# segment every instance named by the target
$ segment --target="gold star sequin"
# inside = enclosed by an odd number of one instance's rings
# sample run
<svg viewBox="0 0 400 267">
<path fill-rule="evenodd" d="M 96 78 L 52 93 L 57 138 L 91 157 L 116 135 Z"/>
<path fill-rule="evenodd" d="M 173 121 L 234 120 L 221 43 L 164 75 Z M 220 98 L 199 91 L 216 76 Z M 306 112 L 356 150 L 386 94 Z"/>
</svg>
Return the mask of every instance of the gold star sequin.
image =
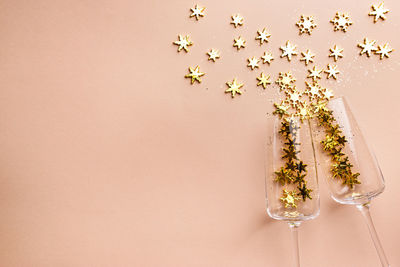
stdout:
<svg viewBox="0 0 400 267">
<path fill-rule="evenodd" d="M 385 57 L 389 58 L 389 53 L 390 53 L 394 50 L 388 45 L 390 44 L 386 43 L 383 45 L 378 45 L 378 47 L 377 51 L 374 52 L 379 55 L 380 55 L 380 59 L 383 59 Z"/>
<path fill-rule="evenodd" d="M 206 54 L 209 56 L 208 60 L 213 60 L 215 63 L 216 59 L 220 58 L 220 54 L 218 50 L 214 49 L 212 49 Z"/>
<path fill-rule="evenodd" d="M 361 43 L 358 44 L 358 47 L 362 48 L 361 52 L 360 50 L 360 55 L 363 55 L 365 52 L 369 58 L 372 52 L 377 50 L 378 49 L 374 46 L 376 42 L 377 41 L 373 40 L 369 41 L 368 38 L 364 38 L 364 42 L 363 44 Z"/>
<path fill-rule="evenodd" d="M 232 82 L 228 82 L 225 84 L 227 84 L 229 88 L 225 90 L 225 93 L 231 93 L 232 98 L 234 98 L 236 94 L 242 94 L 242 91 L 239 89 L 245 84 L 238 83 L 236 78 L 234 78 Z"/>
<path fill-rule="evenodd" d="M 334 97 L 333 91 L 329 89 L 325 88 L 321 91 L 322 96 L 327 100 L 328 100 Z"/>
<path fill-rule="evenodd" d="M 236 49 L 239 50 L 243 47 L 244 49 L 246 42 L 246 41 L 239 36 L 237 39 L 234 39 L 234 43 L 233 46 L 238 48 Z"/>
<path fill-rule="evenodd" d="M 328 64 L 327 66 L 327 70 L 326 68 L 325 73 L 327 73 L 327 79 L 331 78 L 331 77 L 335 79 L 337 79 L 337 74 L 341 73 L 338 71 L 340 70 L 338 70 L 336 65 L 334 65 Z"/>
<path fill-rule="evenodd" d="M 342 49 L 338 47 L 336 46 L 338 45 L 334 45 L 334 47 L 330 48 L 331 55 L 330 53 L 329 57 L 333 57 L 335 62 L 339 59 L 337 58 L 339 58 L 343 57 L 342 53 L 344 49 Z"/>
<path fill-rule="evenodd" d="M 310 35 L 314 27 L 315 28 L 317 26 L 314 22 L 313 16 L 307 16 L 301 15 L 301 17 L 299 21 L 295 24 L 299 27 L 299 32 L 300 36 L 302 33 L 307 33 Z"/>
<path fill-rule="evenodd" d="M 286 94 L 288 98 L 289 103 L 295 108 L 296 108 L 303 103 L 301 101 L 302 94 L 295 88 L 297 87 L 293 87 L 292 91 L 285 91 Z"/>
<path fill-rule="evenodd" d="M 306 81 L 305 83 L 306 83 L 307 88 L 305 92 L 309 97 L 310 101 L 315 100 L 313 99 L 318 99 L 321 95 L 322 87 L 316 82 L 310 83 Z"/>
<path fill-rule="evenodd" d="M 330 22 L 334 24 L 334 31 L 343 30 L 341 31 L 346 32 L 349 26 L 352 25 L 352 22 L 348 14 L 337 12 L 335 16 Z"/>
<path fill-rule="evenodd" d="M 270 76 L 268 75 L 266 75 L 262 72 L 260 75 L 260 77 L 257 77 L 257 79 L 259 82 L 258 81 L 257 86 L 262 85 L 265 90 L 267 88 L 265 87 L 269 84 L 271 84 L 271 81 L 269 80 Z"/>
<path fill-rule="evenodd" d="M 173 43 L 173 44 L 178 45 L 178 52 L 179 52 L 183 49 L 187 52 L 189 51 L 188 46 L 191 46 L 193 44 L 190 39 L 190 36 L 188 35 L 184 36 L 180 35 L 178 35 L 179 40 L 174 42 Z"/>
<path fill-rule="evenodd" d="M 302 102 L 301 106 L 297 107 L 297 112 L 296 110 L 295 116 L 298 116 L 302 122 L 306 119 L 310 118 L 312 115 L 311 108 L 307 103 L 303 102 Z"/>
<path fill-rule="evenodd" d="M 236 29 L 237 26 L 241 26 L 243 25 L 243 21 L 244 21 L 243 17 L 238 14 L 234 15 L 231 16 L 232 20 L 230 23 L 233 24 Z"/>
<path fill-rule="evenodd" d="M 191 13 L 190 17 L 196 17 L 196 21 L 197 19 L 198 21 L 199 17 L 203 17 L 204 15 L 204 13 L 205 7 L 200 7 L 196 4 L 194 8 L 191 8 L 192 14 Z"/>
<path fill-rule="evenodd" d="M 301 52 L 302 56 L 303 56 L 300 60 L 300 61 L 304 61 L 305 63 L 305 65 L 307 65 L 311 62 L 313 62 L 313 60 L 314 56 L 316 55 L 310 52 L 312 51 L 308 50 L 305 52 Z"/>
<path fill-rule="evenodd" d="M 259 67 L 258 63 L 259 61 L 259 59 L 255 57 L 251 57 L 253 58 L 249 58 L 247 59 L 249 63 L 248 64 L 247 66 L 251 68 L 253 71 L 254 69 Z"/>
<path fill-rule="evenodd" d="M 189 74 L 185 75 L 185 78 L 191 78 L 191 84 L 192 84 L 196 81 L 200 83 L 201 83 L 201 76 L 205 75 L 205 73 L 200 72 L 199 66 L 194 67 L 196 68 L 189 67 Z"/>
<path fill-rule="evenodd" d="M 279 86 L 281 91 L 282 90 L 293 89 L 294 85 L 294 83 L 296 80 L 292 75 L 290 71 L 285 73 L 281 72 L 280 72 L 277 80 L 276 81 L 276 82 Z"/>
<path fill-rule="evenodd" d="M 271 34 L 267 32 L 266 28 L 265 28 L 261 31 L 257 31 L 258 36 L 254 39 L 259 40 L 260 40 L 260 45 L 262 45 L 264 41 L 267 42 L 270 40 L 268 39 L 271 35 Z"/>
<path fill-rule="evenodd" d="M 274 59 L 272 53 L 270 52 L 264 52 L 264 55 L 260 57 L 263 59 L 263 63 L 265 64 L 266 63 L 270 64 L 273 59 Z"/>
<path fill-rule="evenodd" d="M 285 206 L 285 208 L 289 208 L 289 207 L 293 208 L 297 208 L 297 200 L 298 202 L 301 198 L 296 195 L 298 194 L 294 191 L 289 191 L 285 189 L 283 191 L 283 195 L 280 199 L 283 203 Z"/>
<path fill-rule="evenodd" d="M 296 45 L 291 44 L 289 41 L 287 41 L 285 46 L 281 46 L 280 48 L 282 51 L 281 59 L 282 58 L 286 56 L 288 59 L 288 61 L 291 61 L 292 56 L 299 54 L 296 51 Z"/>
<path fill-rule="evenodd" d="M 313 69 L 308 69 L 309 74 L 310 73 L 307 77 L 307 78 L 311 78 L 314 81 L 318 80 L 316 79 L 321 79 L 321 74 L 323 71 L 323 69 L 319 70 L 314 65 Z"/>
<path fill-rule="evenodd" d="M 380 19 L 384 20 L 386 19 L 386 15 L 385 14 L 389 12 L 389 9 L 387 9 L 384 7 L 384 3 L 383 2 L 378 5 L 373 5 L 371 6 L 372 10 L 368 15 L 372 16 L 376 16 L 374 18 L 374 23 L 375 23 Z"/>
</svg>

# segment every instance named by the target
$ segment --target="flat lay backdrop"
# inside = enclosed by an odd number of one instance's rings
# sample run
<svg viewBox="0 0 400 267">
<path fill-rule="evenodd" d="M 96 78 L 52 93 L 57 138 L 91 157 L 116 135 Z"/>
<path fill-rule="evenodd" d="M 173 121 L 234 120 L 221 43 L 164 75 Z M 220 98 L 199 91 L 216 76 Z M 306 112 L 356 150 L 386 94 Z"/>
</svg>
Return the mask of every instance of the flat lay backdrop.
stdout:
<svg viewBox="0 0 400 267">
<path fill-rule="evenodd" d="M 255 78 L 262 70 L 276 80 L 278 72 L 291 70 L 302 89 L 307 69 L 297 55 L 291 63 L 280 57 L 279 47 L 289 40 L 298 45 L 298 50 L 311 49 L 315 54 L 316 65 L 322 67 L 333 62 L 328 50 L 335 44 L 344 48 L 344 57 L 336 63 L 341 72 L 337 81 L 323 79 L 321 83 L 339 95 L 346 95 L 370 145 L 374 150 L 386 179 L 387 189 L 373 203 L 371 211 L 388 257 L 393 266 L 399 266 L 400 214 L 399 145 L 400 1 L 384 1 L 389 10 L 387 21 L 374 24 L 369 15 L 371 1 L 271 1 L 203 0 L 197 3 L 206 7 L 206 16 L 197 22 L 189 17 L 194 1 L 114 0 L 71 0 L 67 1 L 41 0 L 0 0 L 0 266 L 145 266 L 181 267 L 202 266 L 291 266 L 290 234 L 286 224 L 269 219 L 265 211 L 263 153 L 266 117 L 277 94 L 277 86 L 270 86 L 265 90 L 256 86 Z M 379 267 L 379 261 L 361 216 L 354 207 L 337 205 L 329 198 L 324 177 L 320 177 L 321 195 L 321 213 L 317 219 L 304 223 L 300 230 L 301 262 L 307 267 Z M 388 43 L 395 49 L 390 58 L 380 61 L 377 56 L 359 57 L 356 45 L 365 37 Z M 330 21 L 337 11 L 348 11 L 354 23 L 346 33 L 334 31 Z M 260 70 L 252 71 L 245 66 L 248 57 L 261 55 L 270 49 L 276 57 L 271 66 L 261 65 Z M 314 15 L 318 25 L 311 36 L 299 36 L 296 24 L 301 14 Z M 184 78 L 188 67 L 198 64 L 206 74 L 201 84 L 190 85 L 190 81 Z M 179 34 L 190 34 L 194 43 L 189 53 L 178 53 L 173 43 Z M 226 83 L 235 77 L 244 83 L 244 94 L 233 99 L 225 93 Z M 265 27 L 272 33 L 271 41 L 261 46 L 254 40 L 257 30 Z M 229 24 L 231 14 L 240 13 L 245 19 L 245 25 L 236 29 Z M 204 55 L 211 47 L 221 50 L 221 59 L 214 64 Z M 232 46 L 232 40 L 240 35 L 247 40 L 247 48 L 238 52 Z"/>
</svg>

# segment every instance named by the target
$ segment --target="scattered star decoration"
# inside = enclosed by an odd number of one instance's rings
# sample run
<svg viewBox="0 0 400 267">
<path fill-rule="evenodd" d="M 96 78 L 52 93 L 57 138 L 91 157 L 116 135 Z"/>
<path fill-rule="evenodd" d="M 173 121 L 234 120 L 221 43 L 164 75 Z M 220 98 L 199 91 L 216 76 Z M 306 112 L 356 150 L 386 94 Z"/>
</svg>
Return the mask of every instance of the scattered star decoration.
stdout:
<svg viewBox="0 0 400 267">
<path fill-rule="evenodd" d="M 260 57 L 263 59 L 263 63 L 265 64 L 266 63 L 270 64 L 273 59 L 274 59 L 272 53 L 270 52 L 264 52 L 264 55 Z"/>
<path fill-rule="evenodd" d="M 174 42 L 173 43 L 173 44 L 178 45 L 178 52 L 179 52 L 183 49 L 187 52 L 189 51 L 188 46 L 191 46 L 193 44 L 190 39 L 190 36 L 188 35 L 184 36 L 180 35 L 178 36 L 179 40 Z"/>
<path fill-rule="evenodd" d="M 344 49 L 337 47 L 336 43 L 334 46 L 335 47 L 330 48 L 331 55 L 330 53 L 329 57 L 333 57 L 335 62 L 339 59 L 337 58 L 340 58 L 344 56 L 340 53 L 342 53 Z"/>
<path fill-rule="evenodd" d="M 301 52 L 302 56 L 303 56 L 300 60 L 300 61 L 304 61 L 305 63 L 305 65 L 307 65 L 311 62 L 313 62 L 313 60 L 314 56 L 316 55 L 310 52 L 312 51 L 308 50 L 305 52 Z"/>
<path fill-rule="evenodd" d="M 319 70 L 314 65 L 313 69 L 308 69 L 309 74 L 310 73 L 307 77 L 307 78 L 311 78 L 314 81 L 318 80 L 316 79 L 321 79 L 321 74 L 323 71 L 323 69 Z"/>
<path fill-rule="evenodd" d="M 236 78 L 234 78 L 232 82 L 228 82 L 225 84 L 227 84 L 229 88 L 227 89 L 226 89 L 225 93 L 231 93 L 232 98 L 234 98 L 236 94 L 242 94 L 242 91 L 240 89 L 244 84 L 238 82 Z"/>
<path fill-rule="evenodd" d="M 287 41 L 285 46 L 281 46 L 280 48 L 282 51 L 281 59 L 282 58 L 286 56 L 288 59 L 288 61 L 291 61 L 292 56 L 299 54 L 296 51 L 296 45 L 291 44 L 289 41 Z"/>
<path fill-rule="evenodd" d="M 207 54 L 209 56 L 208 60 L 213 60 L 215 63 L 216 59 L 220 58 L 220 56 L 219 51 L 215 49 L 211 49 Z"/>
<path fill-rule="evenodd" d="M 246 41 L 239 36 L 238 38 L 234 39 L 234 43 L 233 46 L 238 48 L 236 49 L 239 50 L 243 47 L 244 49 L 246 42 Z"/>
<path fill-rule="evenodd" d="M 256 68 L 257 68 L 260 66 L 258 65 L 259 59 L 255 57 L 251 57 L 253 58 L 249 58 L 247 59 L 249 63 L 248 64 L 247 66 L 251 68 L 253 71 L 255 67 Z"/>
<path fill-rule="evenodd" d="M 297 208 L 297 200 L 298 202 L 301 198 L 297 196 L 296 192 L 294 191 L 289 191 L 285 189 L 283 191 L 283 196 L 279 199 L 284 203 L 285 207 L 286 208 L 290 207 L 295 208 Z"/>
<path fill-rule="evenodd" d="M 205 73 L 200 72 L 199 66 L 194 67 L 196 68 L 189 67 L 189 74 L 185 75 L 185 78 L 191 78 L 191 84 L 192 84 L 196 81 L 200 83 L 201 83 L 201 76 L 205 75 Z"/>
<path fill-rule="evenodd" d="M 235 28 L 238 26 L 242 26 L 243 24 L 244 18 L 237 14 L 236 15 L 232 15 L 231 19 L 232 18 L 231 24 L 233 24 Z"/>
<path fill-rule="evenodd" d="M 262 85 L 265 90 L 267 88 L 265 87 L 269 84 L 271 84 L 271 81 L 269 80 L 270 76 L 268 75 L 266 75 L 262 72 L 260 75 L 260 77 L 257 77 L 257 79 L 259 82 L 258 81 L 257 86 Z"/>
<path fill-rule="evenodd" d="M 285 73 L 281 72 L 280 72 L 277 80 L 276 81 L 276 82 L 279 86 L 281 91 L 282 90 L 293 89 L 294 87 L 294 83 L 296 80 L 292 75 L 290 71 Z"/>
<path fill-rule="evenodd" d="M 379 55 L 380 55 L 380 59 L 382 59 L 386 56 L 388 59 L 389 57 L 389 52 L 390 54 L 393 50 L 388 44 L 388 43 L 383 44 L 385 45 L 378 45 L 378 47 L 377 51 L 374 52 Z"/>
<path fill-rule="evenodd" d="M 327 79 L 331 78 L 331 77 L 335 79 L 337 79 L 337 74 L 341 73 L 338 71 L 340 70 L 338 70 L 336 65 L 334 65 L 328 64 L 327 66 L 327 70 L 326 68 L 325 73 L 327 73 Z"/>
<path fill-rule="evenodd" d="M 322 89 L 318 82 L 308 83 L 306 80 L 305 84 L 306 83 L 307 88 L 305 92 L 309 97 L 310 101 L 311 101 L 320 97 Z"/>
<path fill-rule="evenodd" d="M 313 29 L 314 28 L 318 25 L 314 23 L 314 21 L 313 16 L 307 16 L 301 15 L 301 17 L 299 21 L 295 24 L 299 27 L 299 32 L 300 36 L 302 33 L 307 33 L 310 35 Z"/>
<path fill-rule="evenodd" d="M 361 43 L 358 44 L 358 47 L 362 48 L 361 52 L 360 50 L 360 55 L 363 55 L 365 52 L 369 58 L 372 52 L 377 50 L 378 49 L 374 46 L 376 42 L 377 41 L 373 40 L 369 41 L 368 38 L 364 38 L 364 42 L 363 44 Z"/>
<path fill-rule="evenodd" d="M 198 17 L 203 17 L 204 15 L 204 13 L 205 7 L 200 7 L 196 4 L 194 8 L 191 8 L 192 14 L 191 13 L 190 17 L 195 17 L 197 21 L 200 18 Z"/>
<path fill-rule="evenodd" d="M 258 36 L 254 39 L 259 40 L 260 40 L 260 45 L 262 45 L 264 41 L 267 42 L 269 41 L 269 36 L 270 38 L 271 34 L 267 32 L 266 28 L 265 28 L 261 31 L 257 31 Z"/>
<path fill-rule="evenodd" d="M 389 12 L 389 9 L 387 9 L 384 7 L 384 3 L 383 2 L 378 5 L 372 5 L 371 8 L 373 9 L 368 15 L 372 16 L 376 16 L 374 18 L 374 23 L 375 23 L 380 19 L 384 20 L 386 19 L 386 15 L 385 14 Z"/>
<path fill-rule="evenodd" d="M 341 31 L 346 32 L 349 26 L 352 25 L 352 22 L 348 14 L 337 12 L 335 16 L 330 22 L 334 24 L 334 31 L 343 30 Z"/>
<path fill-rule="evenodd" d="M 292 91 L 285 91 L 285 92 L 288 97 L 289 103 L 295 108 L 297 108 L 302 103 L 301 101 L 302 93 L 299 92 L 296 88 L 297 87 L 293 87 Z"/>
</svg>

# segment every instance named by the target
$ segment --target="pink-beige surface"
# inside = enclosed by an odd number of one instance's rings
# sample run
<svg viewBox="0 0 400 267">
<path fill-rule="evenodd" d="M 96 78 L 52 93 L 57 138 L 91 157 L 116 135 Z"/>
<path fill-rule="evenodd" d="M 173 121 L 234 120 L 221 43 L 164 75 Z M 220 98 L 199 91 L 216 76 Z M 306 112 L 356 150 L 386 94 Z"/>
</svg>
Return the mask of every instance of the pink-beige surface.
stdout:
<svg viewBox="0 0 400 267">
<path fill-rule="evenodd" d="M 391 266 L 399 266 L 400 214 L 399 145 L 400 1 L 384 1 L 390 11 L 385 22 L 373 23 L 373 18 L 367 15 L 375 1 L 210 1 L 133 1 L 121 0 L 21 1 L 1 0 L 0 8 L 0 266 L 75 266 L 211 267 L 262 266 L 278 267 L 291 265 L 290 233 L 287 224 L 269 219 L 265 211 L 264 180 L 264 154 L 265 120 L 279 89 L 274 85 L 264 90 L 256 85 L 255 78 L 262 70 L 276 80 L 278 72 L 291 70 L 302 89 L 307 69 L 297 56 L 290 62 L 279 58 L 279 47 L 289 40 L 298 45 L 299 52 L 309 48 L 316 54 L 315 61 L 320 68 L 333 61 L 328 50 L 335 44 L 344 48 L 344 57 L 337 62 L 340 73 L 337 81 L 323 79 L 321 83 L 336 93 L 347 97 L 369 143 L 373 148 L 386 179 L 386 191 L 373 202 L 371 211 Z M 379 261 L 361 216 L 354 207 L 336 204 L 328 195 L 324 177 L 320 177 L 321 197 L 321 212 L 318 218 L 303 224 L 300 231 L 301 264 L 310 267 L 379 267 Z M 378 56 L 359 56 L 357 45 L 365 37 L 377 40 L 379 44 L 388 42 L 395 50 L 389 59 L 379 60 Z M 348 11 L 354 23 L 346 33 L 334 31 L 330 21 L 337 11 Z M 318 25 L 311 35 L 299 36 L 296 24 L 301 14 L 314 15 Z M 275 58 L 270 66 L 263 65 L 255 72 L 246 67 L 248 57 L 262 55 L 265 50 L 271 50 Z M 189 53 L 178 53 L 173 43 L 179 34 L 190 34 L 194 43 Z M 245 83 L 242 95 L 233 99 L 225 93 L 226 83 L 235 77 Z M 190 81 L 184 78 L 188 67 L 198 65 L 206 73 L 201 84 L 190 85 Z M 206 16 L 198 21 L 189 18 L 190 10 L 196 3 L 206 6 Z M 255 40 L 256 31 L 265 27 L 272 33 L 269 43 L 262 46 Z M 215 63 L 208 61 L 205 54 L 211 47 L 221 50 L 221 58 Z M 244 25 L 235 29 L 229 22 L 231 14 L 240 13 L 245 19 Z M 240 35 L 247 40 L 247 47 L 238 52 L 232 47 L 233 39 Z"/>
</svg>

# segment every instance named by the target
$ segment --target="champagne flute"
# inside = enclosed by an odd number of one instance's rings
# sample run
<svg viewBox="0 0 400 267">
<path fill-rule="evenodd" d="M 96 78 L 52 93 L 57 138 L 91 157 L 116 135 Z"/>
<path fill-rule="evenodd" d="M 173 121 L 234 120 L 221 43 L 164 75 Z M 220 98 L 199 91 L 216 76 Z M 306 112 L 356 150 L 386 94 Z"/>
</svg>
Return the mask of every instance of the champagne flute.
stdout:
<svg viewBox="0 0 400 267">
<path fill-rule="evenodd" d="M 313 134 L 315 142 L 320 141 L 320 144 L 315 144 L 318 161 L 325 167 L 329 164 L 329 169 L 330 175 L 325 175 L 329 190 L 332 198 L 339 203 L 346 204 L 355 205 L 362 214 L 368 227 L 371 236 L 381 262 L 382 266 L 387 267 L 389 264 L 379 239 L 372 220 L 369 209 L 371 200 L 384 191 L 384 179 L 375 157 L 371 152 L 367 145 L 345 98 L 341 97 L 330 100 L 326 106 L 321 106 L 317 109 L 316 114 L 317 120 L 312 123 Z"/>
<path fill-rule="evenodd" d="M 293 250 L 295 266 L 299 267 L 300 263 L 298 237 L 298 228 L 303 221 L 314 219 L 319 215 L 319 191 L 318 186 L 317 171 L 310 125 L 307 119 L 303 122 L 297 118 L 284 118 L 272 117 L 268 119 L 268 131 L 266 147 L 265 166 L 265 185 L 267 213 L 273 219 L 285 221 L 289 224 L 292 234 L 293 246 Z"/>
</svg>

